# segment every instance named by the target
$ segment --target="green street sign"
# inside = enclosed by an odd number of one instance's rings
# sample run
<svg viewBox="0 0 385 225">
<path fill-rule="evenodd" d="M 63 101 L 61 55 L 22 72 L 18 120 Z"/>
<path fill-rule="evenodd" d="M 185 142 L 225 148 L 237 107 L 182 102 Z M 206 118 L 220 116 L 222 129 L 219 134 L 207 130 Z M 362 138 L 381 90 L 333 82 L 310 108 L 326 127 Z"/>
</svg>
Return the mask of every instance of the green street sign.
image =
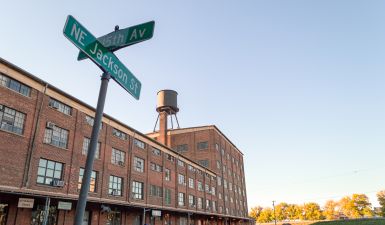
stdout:
<svg viewBox="0 0 385 225">
<path fill-rule="evenodd" d="M 97 39 L 104 47 L 108 48 L 109 51 L 113 52 L 124 47 L 138 43 L 152 38 L 153 36 L 155 21 L 151 21 L 149 22 L 137 25 L 120 30 L 115 31 L 98 38 Z M 80 51 L 78 56 L 78 60 L 82 60 L 87 58 L 86 54 Z"/>
<path fill-rule="evenodd" d="M 65 24 L 63 32 L 66 37 L 77 47 L 82 51 L 96 64 L 105 72 L 109 73 L 114 80 L 134 97 L 138 100 L 140 95 L 141 85 L 140 81 L 122 64 L 116 56 L 105 47 L 83 26 L 73 17 L 69 15 Z"/>
</svg>

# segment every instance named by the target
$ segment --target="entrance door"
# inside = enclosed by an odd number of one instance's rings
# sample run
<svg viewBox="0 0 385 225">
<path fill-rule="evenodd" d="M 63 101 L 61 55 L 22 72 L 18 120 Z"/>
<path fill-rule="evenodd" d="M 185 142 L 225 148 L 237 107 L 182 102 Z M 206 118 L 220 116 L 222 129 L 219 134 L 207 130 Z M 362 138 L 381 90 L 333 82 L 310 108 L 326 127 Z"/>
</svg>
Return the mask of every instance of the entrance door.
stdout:
<svg viewBox="0 0 385 225">
<path fill-rule="evenodd" d="M 0 203 L 0 225 L 5 225 L 6 223 L 8 208 L 8 204 L 4 204 Z"/>
<path fill-rule="evenodd" d="M 85 211 L 84 214 L 83 218 L 83 222 L 82 225 L 89 225 L 90 212 L 89 211 Z"/>
<path fill-rule="evenodd" d="M 135 217 L 133 225 L 141 225 L 142 224 L 141 221 L 141 217 L 142 216 L 139 215 L 135 216 Z"/>
<path fill-rule="evenodd" d="M 42 225 L 44 220 L 45 208 L 45 206 L 43 205 L 37 205 L 37 206 L 32 212 L 31 225 Z M 47 225 L 57 225 L 57 210 L 56 206 L 50 206 L 48 212 Z"/>
</svg>

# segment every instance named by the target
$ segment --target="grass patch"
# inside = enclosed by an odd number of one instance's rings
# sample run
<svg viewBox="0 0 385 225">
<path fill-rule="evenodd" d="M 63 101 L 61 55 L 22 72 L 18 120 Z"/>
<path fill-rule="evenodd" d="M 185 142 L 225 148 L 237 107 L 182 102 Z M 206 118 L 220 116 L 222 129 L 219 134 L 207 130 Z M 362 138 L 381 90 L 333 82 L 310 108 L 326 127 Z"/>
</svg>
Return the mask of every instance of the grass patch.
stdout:
<svg viewBox="0 0 385 225">
<path fill-rule="evenodd" d="M 385 225 L 385 219 L 359 219 L 355 220 L 347 220 L 329 221 L 317 222 L 310 224 L 313 225 Z"/>
</svg>

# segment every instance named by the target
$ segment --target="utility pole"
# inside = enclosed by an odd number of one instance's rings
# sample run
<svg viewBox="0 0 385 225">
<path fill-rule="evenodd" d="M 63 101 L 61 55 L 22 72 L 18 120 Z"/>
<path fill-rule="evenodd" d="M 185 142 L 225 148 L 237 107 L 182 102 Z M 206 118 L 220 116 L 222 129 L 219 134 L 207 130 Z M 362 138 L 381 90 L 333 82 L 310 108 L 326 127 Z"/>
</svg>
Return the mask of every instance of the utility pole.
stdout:
<svg viewBox="0 0 385 225">
<path fill-rule="evenodd" d="M 274 219 L 274 224 L 277 225 L 276 217 L 275 208 L 275 201 L 272 201 L 273 205 L 273 209 Z"/>
</svg>

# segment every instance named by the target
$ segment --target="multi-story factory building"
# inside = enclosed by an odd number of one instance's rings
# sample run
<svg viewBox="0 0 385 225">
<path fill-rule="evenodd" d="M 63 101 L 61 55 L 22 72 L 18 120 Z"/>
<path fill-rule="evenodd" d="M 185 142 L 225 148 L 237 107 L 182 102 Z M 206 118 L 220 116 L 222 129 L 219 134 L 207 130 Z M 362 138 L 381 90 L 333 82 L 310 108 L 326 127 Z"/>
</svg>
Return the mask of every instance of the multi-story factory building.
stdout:
<svg viewBox="0 0 385 225">
<path fill-rule="evenodd" d="M 160 127 L 158 131 L 146 135 L 107 115 L 103 116 L 98 145 L 93 168 L 88 200 L 83 225 L 139 225 L 146 224 L 163 225 L 252 224 L 248 215 L 243 159 L 243 153 L 215 126 L 207 126 L 179 129 L 167 129 L 167 118 L 177 111 L 175 92 L 166 90 L 158 93 L 158 97 L 165 94 L 166 103 L 168 94 L 175 98 L 175 104 L 161 104 L 158 108 Z M 77 201 L 81 186 L 95 112 L 94 108 L 70 95 L 10 63 L 0 57 L 0 225 L 73 225 Z"/>
</svg>

